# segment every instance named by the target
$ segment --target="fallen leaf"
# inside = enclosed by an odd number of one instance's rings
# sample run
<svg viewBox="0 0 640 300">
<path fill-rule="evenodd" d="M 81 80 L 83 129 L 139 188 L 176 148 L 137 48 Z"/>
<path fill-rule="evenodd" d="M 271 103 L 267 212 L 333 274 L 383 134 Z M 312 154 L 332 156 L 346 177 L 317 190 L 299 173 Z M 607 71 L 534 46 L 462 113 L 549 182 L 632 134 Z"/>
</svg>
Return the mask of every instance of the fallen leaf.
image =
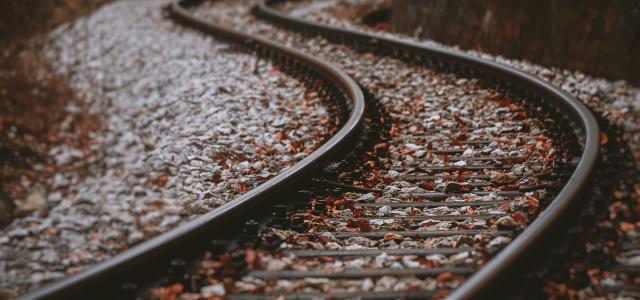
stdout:
<svg viewBox="0 0 640 300">
<path fill-rule="evenodd" d="M 608 142 L 608 135 L 604 132 L 600 132 L 600 144 L 603 145 L 607 144 Z"/>
<path fill-rule="evenodd" d="M 160 187 L 164 187 L 166 184 L 168 180 L 167 176 L 161 175 L 163 176 L 158 176 L 153 182 L 156 186 Z"/>
<path fill-rule="evenodd" d="M 398 234 L 392 233 L 388 233 L 384 235 L 384 240 L 394 240 L 401 241 L 405 238 L 403 236 Z"/>
<path fill-rule="evenodd" d="M 292 141 L 287 145 L 290 151 L 295 153 L 299 152 L 299 148 L 300 149 L 302 145 L 297 141 Z"/>
<path fill-rule="evenodd" d="M 518 223 L 522 223 L 526 220 L 525 216 L 522 215 L 518 213 L 514 213 L 511 217 L 512 217 L 512 219 Z"/>
<path fill-rule="evenodd" d="M 463 119 L 457 115 L 455 115 L 453 116 L 455 121 L 457 122 L 460 127 L 465 127 L 466 124 L 465 123 Z"/>
<path fill-rule="evenodd" d="M 455 275 L 450 272 L 443 272 L 445 273 L 441 273 L 436 277 L 437 282 L 441 283 L 449 281 L 463 281 L 464 279 L 464 277 L 459 275 Z"/>
<path fill-rule="evenodd" d="M 175 284 L 167 287 L 153 288 L 152 291 L 154 298 L 161 300 L 175 300 L 177 295 L 181 293 L 183 293 L 182 292 L 184 288 L 181 284 L 177 283 Z"/>
<path fill-rule="evenodd" d="M 260 264 L 258 253 L 255 251 L 251 249 L 247 249 L 246 251 L 245 249 L 245 260 L 248 266 L 259 267 L 259 262 Z"/>
<path fill-rule="evenodd" d="M 624 232 L 626 232 L 634 230 L 635 226 L 634 224 L 626 222 L 621 222 L 619 225 L 620 230 Z"/>
<path fill-rule="evenodd" d="M 372 228 L 370 224 L 367 220 L 362 219 L 358 219 L 357 222 L 359 226 L 361 232 L 368 232 L 372 231 Z"/>
<path fill-rule="evenodd" d="M 210 180 L 215 183 L 219 183 L 221 180 L 221 176 L 219 172 L 215 172 L 211 175 Z"/>
<path fill-rule="evenodd" d="M 434 293 L 431 297 L 433 299 L 443 299 L 450 294 L 448 290 L 438 290 L 438 291 Z"/>
<path fill-rule="evenodd" d="M 433 190 L 433 189 L 435 186 L 435 181 L 433 180 L 426 180 L 419 186 L 422 188 L 426 190 Z"/>
</svg>

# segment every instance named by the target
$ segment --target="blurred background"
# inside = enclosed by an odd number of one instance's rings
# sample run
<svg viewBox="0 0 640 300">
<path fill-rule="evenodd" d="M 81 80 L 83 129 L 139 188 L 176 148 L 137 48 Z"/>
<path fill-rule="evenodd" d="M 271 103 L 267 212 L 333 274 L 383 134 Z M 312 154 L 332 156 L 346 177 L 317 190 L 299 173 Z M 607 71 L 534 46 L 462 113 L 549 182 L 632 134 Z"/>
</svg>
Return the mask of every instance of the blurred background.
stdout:
<svg viewBox="0 0 640 300">
<path fill-rule="evenodd" d="M 40 0 L 4 0 L 0 2 L 0 39 L 4 42 L 10 39 L 23 38 L 28 37 L 38 32 L 46 31 L 66 21 L 68 21 L 78 16 L 86 14 L 103 4 L 112 1 L 108 0 L 48 0 L 44 1 Z"/>
<path fill-rule="evenodd" d="M 516 0 L 391 0 L 371 11 L 362 21 L 379 28 L 426 38 L 449 45 L 457 45 L 462 49 L 472 49 L 509 58 L 522 59 L 542 65 L 580 71 L 594 76 L 612 79 L 625 79 L 634 84 L 640 84 L 640 0 L 616 0 L 612 1 L 594 0 L 540 0 L 536 1 Z"/>
</svg>

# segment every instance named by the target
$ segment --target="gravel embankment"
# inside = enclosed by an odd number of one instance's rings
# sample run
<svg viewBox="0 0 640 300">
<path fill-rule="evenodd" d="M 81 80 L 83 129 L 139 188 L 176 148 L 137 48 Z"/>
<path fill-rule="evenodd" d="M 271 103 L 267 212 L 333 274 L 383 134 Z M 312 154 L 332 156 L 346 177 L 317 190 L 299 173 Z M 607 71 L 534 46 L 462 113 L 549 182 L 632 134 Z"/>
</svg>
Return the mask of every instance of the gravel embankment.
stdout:
<svg viewBox="0 0 640 300">
<path fill-rule="evenodd" d="M 566 91 L 586 104 L 613 124 L 620 126 L 624 131 L 624 137 L 632 148 L 636 162 L 640 166 L 640 88 L 632 86 L 623 81 L 611 81 L 600 78 L 595 78 L 579 72 L 546 67 L 526 62 L 473 51 L 463 51 L 454 46 L 443 45 L 430 40 L 420 40 L 403 35 L 374 30 L 365 26 L 358 20 L 347 19 L 338 16 L 351 16 L 344 11 L 354 12 L 363 11 L 382 4 L 384 0 L 369 1 L 365 0 L 345 0 L 307 1 L 289 2 L 282 9 L 288 10 L 294 16 L 306 18 L 313 21 L 339 26 L 349 27 L 402 39 L 417 41 L 434 46 L 462 52 L 507 65 L 542 78 Z M 362 7 L 361 9 L 353 7 Z"/>
<path fill-rule="evenodd" d="M 50 34 L 45 56 L 59 73 L 69 77 L 71 86 L 88 104 L 90 112 L 102 115 L 104 130 L 91 135 L 91 157 L 85 157 L 86 153 L 72 147 L 60 146 L 50 151 L 57 165 L 68 170 L 76 168 L 84 170 L 56 175 L 38 201 L 52 207 L 49 211 L 15 220 L 2 230 L 0 237 L 0 294 L 10 298 L 49 282 L 80 271 L 231 200 L 297 162 L 318 146 L 328 133 L 330 116 L 313 91 L 306 89 L 300 82 L 278 70 L 271 63 L 230 49 L 230 45 L 175 24 L 162 13 L 167 1 L 124 1 L 105 6 L 91 16 L 60 27 Z"/>
<path fill-rule="evenodd" d="M 573 225 L 564 242 L 554 249 L 551 256 L 545 264 L 528 277 L 528 281 L 540 280 L 543 284 L 527 283 L 532 291 L 544 289 L 546 297 L 561 297 L 580 298 L 603 297 L 619 299 L 632 299 L 640 296 L 637 286 L 640 281 L 640 209 L 640 104 L 640 89 L 621 81 L 610 81 L 600 78 L 594 78 L 579 72 L 549 68 L 521 61 L 470 51 L 466 53 L 502 63 L 543 78 L 559 87 L 585 103 L 599 118 L 603 132 L 601 136 L 603 165 L 598 174 L 598 186 L 583 205 L 580 222 Z M 323 2 L 309 1 L 288 4 L 286 9 L 293 14 L 316 21 L 370 31 L 356 16 L 345 13 L 363 11 L 383 2 L 381 1 L 341 0 Z M 436 46 L 450 48 L 431 41 L 425 42 Z M 379 34 L 399 35 L 375 31 Z M 532 295 L 521 295 L 526 299 Z"/>
<path fill-rule="evenodd" d="M 395 216 L 409 215 L 408 211 L 392 210 L 384 203 L 411 202 L 413 196 L 422 193 L 447 192 L 444 201 L 489 201 L 506 199 L 496 194 L 477 196 L 468 193 L 483 183 L 486 190 L 496 191 L 518 189 L 520 185 L 546 184 L 533 174 L 554 169 L 557 156 L 561 156 L 541 124 L 504 96 L 479 86 L 477 81 L 458 78 L 394 59 L 370 53 L 361 53 L 350 47 L 331 43 L 321 38 L 306 38 L 255 19 L 249 13 L 252 1 L 210 1 L 193 11 L 201 18 L 220 20 L 239 29 L 266 37 L 304 51 L 341 67 L 375 97 L 370 101 L 379 101 L 390 118 L 385 121 L 390 126 L 389 137 L 376 145 L 376 149 L 389 153 L 385 159 L 367 157 L 340 175 L 339 182 L 383 190 L 380 195 L 347 193 L 325 202 L 344 201 L 346 206 L 357 203 L 374 203 L 382 205 L 380 209 L 339 209 L 335 206 L 317 214 L 304 214 L 305 231 L 312 232 L 330 231 L 323 240 L 297 239 L 297 233 L 276 231 L 281 237 L 280 249 L 336 249 L 426 247 L 458 247 L 464 248 L 461 263 L 475 266 L 485 260 L 472 258 L 491 256 L 482 250 L 485 245 L 497 251 L 510 241 L 508 237 L 480 234 L 469 236 L 456 235 L 440 238 L 418 238 L 388 235 L 383 238 L 334 238 L 333 233 L 392 230 L 405 231 L 473 229 L 520 228 L 525 227 L 529 219 L 540 212 L 539 201 L 545 194 L 545 189 L 522 196 L 508 205 L 497 204 L 476 210 L 467 206 L 459 210 L 446 208 L 417 210 L 410 212 L 418 216 L 430 217 L 436 214 L 451 216 L 489 214 L 486 219 L 454 221 L 444 219 L 401 223 L 388 218 Z M 158 300 L 180 294 L 181 300 L 251 292 L 279 294 L 297 292 L 321 293 L 347 291 L 401 291 L 417 288 L 439 291 L 457 287 L 465 277 L 422 280 L 412 276 L 380 279 L 375 285 L 371 280 L 335 281 L 314 278 L 265 280 L 248 275 L 240 279 L 225 278 L 215 269 L 225 265 L 223 261 L 204 260 L 198 278 L 206 277 L 208 286 L 193 288 L 179 283 L 151 290 Z M 390 267 L 403 269 L 419 268 L 420 264 L 412 258 L 402 263 L 389 261 L 377 264 L 359 259 L 326 261 L 322 264 L 312 259 L 293 259 L 258 250 L 252 257 L 256 262 L 252 270 L 301 270 L 346 271 Z M 503 163 L 509 167 L 492 169 L 488 182 L 480 182 L 473 177 L 485 172 L 464 167 L 486 167 Z M 409 178 L 428 168 L 434 168 L 435 178 Z M 368 223 L 352 222 L 355 214 L 372 216 Z M 439 153 L 436 149 L 457 150 L 450 155 Z M 456 131 L 461 127 L 475 128 L 469 131 Z M 444 263 L 449 259 L 437 257 Z"/>
<path fill-rule="evenodd" d="M 463 51 L 431 41 L 419 41 L 426 44 L 455 50 L 501 63 L 540 77 L 561 88 L 583 102 L 599 116 L 604 131 L 602 135 L 604 169 L 597 175 L 608 180 L 599 180 L 599 185 L 594 198 L 586 201 L 582 219 L 589 220 L 574 226 L 570 233 L 572 242 L 555 250 L 550 268 L 545 266 L 537 272 L 544 283 L 535 289 L 544 291 L 548 297 L 589 297 L 602 296 L 625 299 L 638 296 L 637 289 L 632 289 L 640 280 L 638 276 L 640 255 L 638 254 L 640 230 L 640 216 L 637 209 L 640 196 L 640 89 L 621 81 L 610 81 L 599 78 L 594 78 L 579 72 L 549 68 L 521 61 L 470 51 Z M 356 7 L 376 5 L 369 1 L 353 0 L 337 0 L 322 2 L 316 1 L 309 5 L 310 1 L 298 2 L 284 7 L 291 13 L 315 21 L 373 31 L 355 19 L 346 19 L 354 17 L 352 13 L 365 10 Z M 416 41 L 410 37 L 384 32 L 376 31 L 376 33 Z"/>
</svg>

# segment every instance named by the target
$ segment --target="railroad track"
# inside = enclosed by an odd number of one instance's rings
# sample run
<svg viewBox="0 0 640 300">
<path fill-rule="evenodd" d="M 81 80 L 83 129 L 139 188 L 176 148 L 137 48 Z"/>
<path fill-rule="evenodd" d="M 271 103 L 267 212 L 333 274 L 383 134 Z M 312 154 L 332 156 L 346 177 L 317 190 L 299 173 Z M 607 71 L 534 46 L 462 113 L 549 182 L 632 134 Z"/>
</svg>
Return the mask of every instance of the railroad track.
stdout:
<svg viewBox="0 0 640 300">
<path fill-rule="evenodd" d="M 198 3 L 190 1 L 171 5 L 169 13 L 179 23 L 231 40 L 242 48 L 279 63 L 284 68 L 306 80 L 328 100 L 340 103 L 341 129 L 321 147 L 298 164 L 237 199 L 166 234 L 135 247 L 91 269 L 23 297 L 27 299 L 83 298 L 88 293 L 106 298 L 133 298 L 151 293 L 201 293 L 233 299 L 310 299 L 325 298 L 346 299 L 435 298 L 468 299 L 486 295 L 525 265 L 525 260 L 535 254 L 570 214 L 588 184 L 597 158 L 599 132 L 593 116 L 578 101 L 541 80 L 497 64 L 453 52 L 371 34 L 319 24 L 288 16 L 273 7 L 280 1 L 262 2 L 253 12 L 290 30 L 322 36 L 367 51 L 373 51 L 434 70 L 434 75 L 453 82 L 460 99 L 436 100 L 431 108 L 444 112 L 436 116 L 424 108 L 406 113 L 401 109 L 393 111 L 381 104 L 370 91 L 363 90 L 344 72 L 324 62 L 274 42 L 195 17 L 187 7 Z M 487 102 L 467 101 L 483 97 L 492 98 Z"/>
</svg>

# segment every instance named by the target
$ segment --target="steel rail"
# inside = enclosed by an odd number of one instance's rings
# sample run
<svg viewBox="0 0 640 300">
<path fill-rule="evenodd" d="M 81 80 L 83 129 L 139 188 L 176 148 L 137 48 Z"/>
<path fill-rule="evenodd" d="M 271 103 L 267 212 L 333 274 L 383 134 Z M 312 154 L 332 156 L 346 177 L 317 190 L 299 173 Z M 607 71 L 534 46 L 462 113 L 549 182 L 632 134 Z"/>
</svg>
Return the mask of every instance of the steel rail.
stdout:
<svg viewBox="0 0 640 300">
<path fill-rule="evenodd" d="M 267 50 L 295 60 L 321 74 L 339 88 L 349 101 L 350 116 L 339 131 L 316 150 L 290 168 L 248 192 L 229 202 L 191 221 L 132 248 L 77 274 L 61 280 L 22 296 L 21 300 L 87 298 L 88 295 L 106 282 L 151 262 L 157 258 L 193 241 L 207 232 L 214 230 L 231 221 L 234 217 L 288 187 L 323 164 L 339 151 L 341 151 L 358 132 L 363 122 L 365 106 L 363 93 L 354 80 L 337 67 L 293 49 L 266 39 L 237 31 L 224 25 L 201 20 L 195 17 L 182 5 L 190 4 L 184 1 L 172 3 L 169 8 L 170 16 L 177 21 L 210 34 L 231 39 L 242 44 Z"/>
<path fill-rule="evenodd" d="M 411 55 L 425 56 L 445 64 L 450 64 L 457 68 L 461 66 L 493 76 L 499 82 L 508 82 L 540 96 L 543 101 L 558 109 L 575 124 L 580 131 L 583 138 L 581 142 L 582 150 L 581 157 L 569 179 L 548 207 L 521 233 L 509 245 L 493 258 L 479 271 L 473 275 L 449 295 L 447 299 L 480 299 L 497 288 L 524 264 L 526 258 L 534 255 L 535 249 L 539 249 L 551 234 L 563 224 L 565 218 L 569 216 L 587 187 L 597 163 L 599 151 L 599 129 L 596 120 L 586 106 L 565 92 L 541 79 L 501 64 L 453 51 L 391 37 L 309 21 L 299 17 L 294 17 L 273 7 L 277 3 L 287 2 L 287 0 L 263 0 L 252 10 L 256 15 L 288 29 L 300 32 L 311 33 L 337 38 L 351 44 L 359 43 L 382 49 L 390 49 Z"/>
</svg>

